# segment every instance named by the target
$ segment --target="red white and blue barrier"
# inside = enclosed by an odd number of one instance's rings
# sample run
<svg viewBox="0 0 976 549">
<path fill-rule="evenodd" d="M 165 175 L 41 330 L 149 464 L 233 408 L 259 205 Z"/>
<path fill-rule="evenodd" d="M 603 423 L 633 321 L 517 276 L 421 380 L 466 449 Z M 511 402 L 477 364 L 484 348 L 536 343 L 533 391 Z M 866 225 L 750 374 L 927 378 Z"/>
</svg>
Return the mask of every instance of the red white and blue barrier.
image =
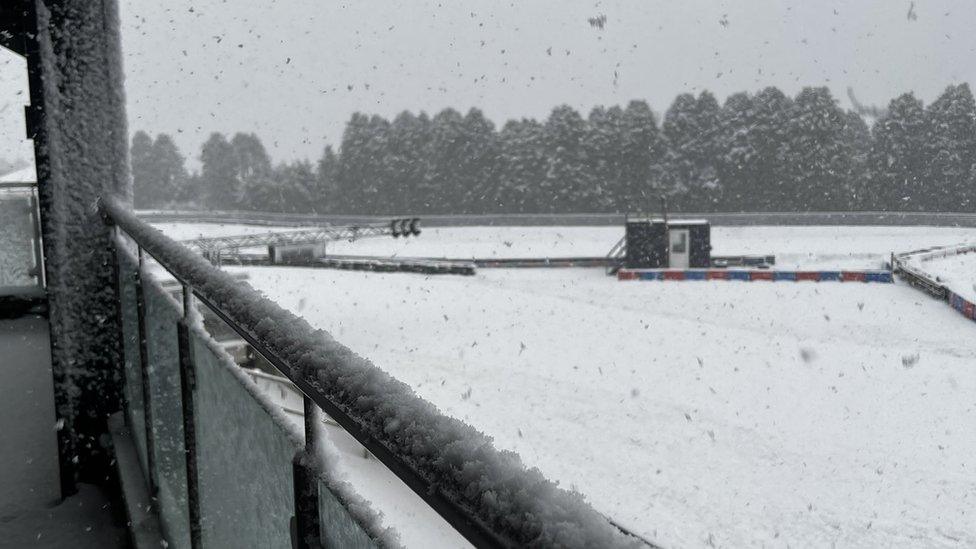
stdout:
<svg viewBox="0 0 976 549">
<path fill-rule="evenodd" d="M 827 281 L 848 282 L 856 282 L 893 283 L 893 274 L 889 270 L 853 270 L 797 271 L 772 270 L 714 269 L 628 269 L 624 268 L 617 271 L 617 280 L 642 280 L 665 281 L 702 280 L 755 281 L 804 281 L 823 282 Z"/>
<path fill-rule="evenodd" d="M 976 304 L 967 300 L 961 296 L 953 292 L 949 291 L 948 294 L 948 302 L 951 307 L 959 312 L 968 319 L 976 321 Z"/>
</svg>

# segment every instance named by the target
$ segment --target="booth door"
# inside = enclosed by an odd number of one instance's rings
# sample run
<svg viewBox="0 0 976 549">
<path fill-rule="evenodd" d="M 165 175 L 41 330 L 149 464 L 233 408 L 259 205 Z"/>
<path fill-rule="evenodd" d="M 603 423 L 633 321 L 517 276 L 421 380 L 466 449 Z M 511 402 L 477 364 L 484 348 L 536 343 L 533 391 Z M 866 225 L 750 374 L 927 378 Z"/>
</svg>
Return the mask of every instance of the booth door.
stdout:
<svg viewBox="0 0 976 549">
<path fill-rule="evenodd" d="M 671 229 L 669 232 L 669 267 L 673 269 L 685 269 L 689 268 L 689 230 L 685 229 Z"/>
</svg>

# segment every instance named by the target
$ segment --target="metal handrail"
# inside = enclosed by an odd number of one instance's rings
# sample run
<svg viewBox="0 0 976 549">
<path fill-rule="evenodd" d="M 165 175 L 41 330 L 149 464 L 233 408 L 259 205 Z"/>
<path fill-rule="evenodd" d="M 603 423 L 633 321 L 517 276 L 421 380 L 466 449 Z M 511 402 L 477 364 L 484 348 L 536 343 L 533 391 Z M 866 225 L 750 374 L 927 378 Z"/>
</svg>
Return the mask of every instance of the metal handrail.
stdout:
<svg viewBox="0 0 976 549">
<path fill-rule="evenodd" d="M 513 517 L 546 521 L 542 526 L 577 525 L 579 531 L 612 546 L 634 546 L 648 543 L 625 532 L 574 495 L 564 491 L 536 471 L 528 471 L 512 454 L 498 452 L 484 435 L 456 419 L 446 417 L 403 385 L 339 344 L 327 345 L 323 333 L 238 281 L 142 221 L 114 197 L 100 199 L 99 207 L 106 221 L 124 231 L 145 253 L 152 257 L 202 303 L 208 307 L 281 372 L 306 396 L 306 409 L 311 401 L 341 426 L 475 547 L 510 547 L 539 543 L 545 532 L 537 531 L 531 539 L 507 522 Z M 484 478 L 499 488 L 506 486 L 530 487 L 539 496 L 532 501 L 497 492 L 493 495 L 507 506 L 504 514 L 479 506 L 481 494 L 472 494 L 461 477 L 462 472 L 440 457 L 421 454 L 412 456 L 407 438 L 419 433 L 446 446 L 453 442 L 476 443 L 471 459 L 485 463 L 491 473 L 503 466 L 505 478 Z M 363 399 L 383 403 L 392 396 L 413 407 L 431 426 L 419 421 L 389 429 L 368 429 L 368 425 L 388 425 L 381 409 L 356 407 Z M 315 374 L 345 367 L 368 376 L 381 386 L 368 390 L 364 381 L 358 395 L 339 387 L 325 387 Z M 542 538 L 542 545 L 558 540 Z M 286 357 L 300 357 L 300 364 Z"/>
<path fill-rule="evenodd" d="M 605 258 L 607 262 L 606 269 L 606 275 L 614 274 L 621 264 L 626 253 L 627 236 L 625 235 L 610 249 Z"/>
</svg>

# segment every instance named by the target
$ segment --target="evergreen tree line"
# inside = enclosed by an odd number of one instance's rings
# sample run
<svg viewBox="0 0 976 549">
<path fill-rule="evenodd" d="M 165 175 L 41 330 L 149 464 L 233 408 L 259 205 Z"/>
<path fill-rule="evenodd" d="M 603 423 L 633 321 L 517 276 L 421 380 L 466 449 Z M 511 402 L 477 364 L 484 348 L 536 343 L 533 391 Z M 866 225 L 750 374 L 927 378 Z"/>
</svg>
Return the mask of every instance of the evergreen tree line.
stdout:
<svg viewBox="0 0 976 549">
<path fill-rule="evenodd" d="M 950 86 L 928 107 L 910 93 L 895 98 L 871 129 L 857 113 L 842 110 L 826 87 L 806 87 L 792 99 L 773 86 L 754 94 L 734 93 L 722 106 L 710 92 L 678 95 L 660 122 L 645 101 L 632 101 L 625 107 L 595 107 L 586 118 L 569 106 L 557 106 L 543 123 L 533 119 L 509 120 L 500 130 L 476 108 L 464 114 L 448 108 L 432 116 L 403 112 L 390 121 L 380 116 L 355 113 L 347 123 L 338 152 L 327 146 L 316 165 L 302 161 L 274 165 L 255 134 L 213 135 L 201 147 L 199 172 L 188 174 L 182 155 L 168 135 L 134 134 L 131 159 L 137 208 L 178 207 L 296 212 L 369 214 L 628 212 L 657 210 L 659 196 L 665 195 L 678 211 L 800 211 L 827 210 L 970 211 L 976 204 L 976 104 L 968 84 Z"/>
</svg>

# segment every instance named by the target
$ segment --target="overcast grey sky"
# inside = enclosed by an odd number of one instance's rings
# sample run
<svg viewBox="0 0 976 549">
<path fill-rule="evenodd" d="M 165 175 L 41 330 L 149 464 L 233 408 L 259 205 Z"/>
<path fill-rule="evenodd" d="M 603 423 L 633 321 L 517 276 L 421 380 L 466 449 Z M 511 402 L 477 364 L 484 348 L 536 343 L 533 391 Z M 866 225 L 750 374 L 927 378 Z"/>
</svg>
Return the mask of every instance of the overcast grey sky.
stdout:
<svg viewBox="0 0 976 549">
<path fill-rule="evenodd" d="M 722 100 L 730 93 L 775 85 L 792 94 L 805 85 L 828 85 L 846 107 L 846 86 L 852 86 L 862 102 L 884 104 L 895 95 L 911 90 L 928 103 L 949 83 L 976 82 L 976 0 L 856 0 L 844 1 L 776 0 L 724 1 L 720 0 L 536 1 L 510 2 L 373 0 L 360 2 L 330 2 L 322 0 L 121 0 L 130 129 L 172 133 L 187 156 L 196 157 L 201 143 L 211 131 L 252 131 L 260 134 L 276 160 L 318 157 L 325 143 L 338 144 L 345 121 L 357 110 L 391 117 L 400 111 L 479 107 L 499 125 L 510 117 L 544 117 L 556 104 L 569 103 L 585 113 L 594 105 L 623 103 L 635 98 L 648 100 L 656 112 L 663 112 L 677 93 L 710 89 Z M 21 63 L 8 55 L 0 57 L 0 115 L 6 129 L 21 110 L 14 95 Z M 590 25 L 588 18 L 606 15 L 604 29 Z M 11 147 L 9 134 L 1 145 Z"/>
</svg>

